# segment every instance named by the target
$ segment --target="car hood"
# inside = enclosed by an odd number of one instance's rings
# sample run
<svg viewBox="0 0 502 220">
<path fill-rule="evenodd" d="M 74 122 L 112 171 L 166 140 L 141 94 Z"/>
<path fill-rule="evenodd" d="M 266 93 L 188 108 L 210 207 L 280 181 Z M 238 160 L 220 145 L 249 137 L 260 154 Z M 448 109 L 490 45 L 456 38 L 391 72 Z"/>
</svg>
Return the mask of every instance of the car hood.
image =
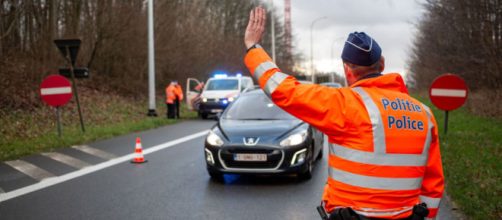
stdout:
<svg viewBox="0 0 502 220">
<path fill-rule="evenodd" d="M 260 138 L 257 144 L 271 144 L 276 143 L 278 139 L 282 139 L 284 135 L 288 134 L 290 132 L 305 123 L 300 120 L 295 119 L 281 120 L 233 120 L 221 119 L 219 123 L 219 128 L 227 138 L 232 144 L 243 144 L 243 138 Z"/>
</svg>

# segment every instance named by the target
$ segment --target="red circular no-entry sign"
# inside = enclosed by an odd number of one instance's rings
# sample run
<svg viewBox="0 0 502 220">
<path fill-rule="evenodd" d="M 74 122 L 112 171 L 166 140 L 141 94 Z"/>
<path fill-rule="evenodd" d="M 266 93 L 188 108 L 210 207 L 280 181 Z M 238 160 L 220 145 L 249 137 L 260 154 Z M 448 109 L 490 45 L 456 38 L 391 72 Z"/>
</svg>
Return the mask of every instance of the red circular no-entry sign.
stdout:
<svg viewBox="0 0 502 220">
<path fill-rule="evenodd" d="M 467 98 L 468 90 L 467 86 L 464 80 L 458 76 L 453 74 L 448 73 L 440 76 L 435 79 L 429 89 L 429 96 L 433 104 L 440 109 L 447 111 L 454 110 L 462 106 L 465 102 Z"/>
<path fill-rule="evenodd" d="M 71 83 L 67 79 L 62 76 L 58 75 L 50 75 L 45 78 L 42 82 L 40 86 L 40 95 L 42 99 L 46 103 L 51 106 L 58 107 L 66 104 L 72 97 L 72 90 Z"/>
</svg>

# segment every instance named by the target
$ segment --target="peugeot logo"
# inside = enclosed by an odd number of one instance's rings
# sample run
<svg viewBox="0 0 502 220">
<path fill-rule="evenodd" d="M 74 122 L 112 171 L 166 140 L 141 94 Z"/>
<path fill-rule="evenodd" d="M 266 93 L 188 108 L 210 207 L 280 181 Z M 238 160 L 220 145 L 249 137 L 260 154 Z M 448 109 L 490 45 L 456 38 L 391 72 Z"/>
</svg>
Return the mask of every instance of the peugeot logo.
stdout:
<svg viewBox="0 0 502 220">
<path fill-rule="evenodd" d="M 249 137 L 245 138 L 247 137 L 243 138 L 243 141 L 246 146 L 253 146 L 257 144 L 259 140 L 259 138 L 251 137 Z"/>
</svg>

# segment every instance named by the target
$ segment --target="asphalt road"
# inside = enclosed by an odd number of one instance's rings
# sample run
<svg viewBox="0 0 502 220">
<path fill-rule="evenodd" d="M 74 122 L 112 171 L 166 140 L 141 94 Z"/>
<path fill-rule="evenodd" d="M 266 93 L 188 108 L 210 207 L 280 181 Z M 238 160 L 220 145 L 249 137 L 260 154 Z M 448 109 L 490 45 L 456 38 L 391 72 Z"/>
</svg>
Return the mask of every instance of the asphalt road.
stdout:
<svg viewBox="0 0 502 220">
<path fill-rule="evenodd" d="M 132 164 L 126 161 L 121 163 L 7 200 L 0 203 L 0 219 L 176 219 L 319 219 L 315 206 L 319 203 L 327 174 L 326 157 L 316 163 L 312 179 L 308 181 L 298 181 L 294 176 L 260 176 L 256 177 L 233 175 L 225 175 L 225 184 L 211 181 L 206 171 L 203 150 L 204 136 L 192 139 L 146 155 L 147 163 L 141 164 Z M 105 151 L 117 157 L 132 153 L 135 136 L 141 136 L 145 152 L 152 147 L 184 137 L 188 135 L 209 129 L 215 121 L 187 121 L 179 124 L 93 143 L 88 146 Z M 38 182 L 6 168 L 4 164 L 0 164 L 0 187 L 8 193 Z M 34 155 L 24 159 L 58 176 L 69 174 L 78 170 Z M 58 151 L 77 158 L 95 167 L 107 160 L 77 152 L 71 148 Z M 455 219 L 446 206 L 438 219 Z"/>
</svg>

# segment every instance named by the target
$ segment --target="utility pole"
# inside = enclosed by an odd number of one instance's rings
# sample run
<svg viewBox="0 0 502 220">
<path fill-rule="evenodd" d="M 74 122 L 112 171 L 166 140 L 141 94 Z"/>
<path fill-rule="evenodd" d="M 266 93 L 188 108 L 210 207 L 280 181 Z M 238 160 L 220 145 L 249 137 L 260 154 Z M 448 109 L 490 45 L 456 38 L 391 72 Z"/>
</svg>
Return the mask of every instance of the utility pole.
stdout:
<svg viewBox="0 0 502 220">
<path fill-rule="evenodd" d="M 334 51 L 333 48 L 336 41 L 341 40 L 344 38 L 342 37 L 337 37 L 339 38 L 335 38 L 332 42 L 331 47 L 331 60 L 333 63 L 333 68 L 336 64 L 335 63 L 334 55 Z M 335 78 L 334 76 L 336 73 L 334 70 L 333 73 L 330 74 L 330 82 L 334 82 L 334 78 Z"/>
<path fill-rule="evenodd" d="M 287 55 L 286 56 L 288 57 L 292 55 L 291 34 L 291 0 L 285 0 L 284 22 L 285 22 L 284 27 L 285 25 L 285 39 Z"/>
<path fill-rule="evenodd" d="M 274 7 L 273 0 L 270 0 L 271 4 L 271 35 L 272 53 L 272 58 L 274 62 L 276 61 L 275 44 L 275 35 L 274 12 Z"/>
<path fill-rule="evenodd" d="M 154 50 L 154 27 L 153 22 L 154 24 L 153 15 L 153 0 L 148 0 L 148 68 L 149 78 L 148 82 L 149 86 L 149 109 L 147 115 L 151 117 L 156 117 L 157 115 L 156 111 L 155 94 L 155 73 Z"/>
<path fill-rule="evenodd" d="M 313 84 L 314 83 L 315 83 L 314 63 L 313 54 L 313 28 L 315 23 L 320 20 L 328 18 L 325 16 L 317 18 L 313 21 L 312 22 L 310 28 L 310 50 L 311 48 L 310 54 L 311 52 L 310 61 L 310 70 Z"/>
</svg>

